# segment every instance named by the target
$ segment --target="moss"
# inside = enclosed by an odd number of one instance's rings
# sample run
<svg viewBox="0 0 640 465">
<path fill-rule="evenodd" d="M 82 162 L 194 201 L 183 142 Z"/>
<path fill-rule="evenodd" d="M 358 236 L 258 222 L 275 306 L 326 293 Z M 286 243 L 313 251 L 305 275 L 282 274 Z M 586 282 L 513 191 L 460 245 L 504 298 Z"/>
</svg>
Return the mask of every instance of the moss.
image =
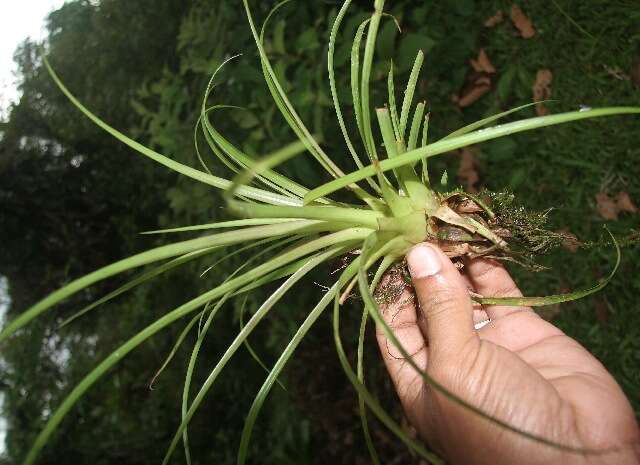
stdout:
<svg viewBox="0 0 640 465">
<path fill-rule="evenodd" d="M 533 211 L 527 209 L 516 201 L 514 194 L 507 192 L 493 192 L 487 191 L 483 194 L 488 197 L 496 216 L 490 223 L 493 230 L 497 227 L 508 232 L 509 237 L 505 237 L 514 251 L 529 259 L 537 255 L 543 255 L 560 246 L 563 242 L 571 239 L 575 240 L 572 235 L 560 232 L 555 232 L 545 228 L 548 221 L 548 214 L 552 209 L 541 211 Z"/>
</svg>

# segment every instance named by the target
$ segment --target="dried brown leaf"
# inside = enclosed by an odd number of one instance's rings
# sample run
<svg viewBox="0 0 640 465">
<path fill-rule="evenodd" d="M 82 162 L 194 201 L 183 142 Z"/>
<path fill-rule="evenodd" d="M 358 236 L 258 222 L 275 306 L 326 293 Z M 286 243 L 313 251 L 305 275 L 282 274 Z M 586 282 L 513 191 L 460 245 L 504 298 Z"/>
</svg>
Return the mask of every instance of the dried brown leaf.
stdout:
<svg viewBox="0 0 640 465">
<path fill-rule="evenodd" d="M 479 99 L 484 95 L 489 92 L 491 86 L 484 85 L 480 85 L 482 86 L 473 87 L 458 100 L 458 105 L 462 108 L 469 106 Z"/>
<path fill-rule="evenodd" d="M 462 183 L 466 191 L 471 193 L 478 192 L 477 185 L 480 179 L 477 169 L 477 163 L 475 155 L 472 149 L 466 147 L 461 150 L 460 163 L 457 173 L 458 178 Z"/>
<path fill-rule="evenodd" d="M 535 81 L 532 88 L 533 98 L 534 102 L 540 102 L 549 99 L 551 96 L 551 84 L 553 80 L 553 73 L 548 69 L 542 69 L 537 72 Z M 544 104 L 540 103 L 536 107 L 536 111 L 539 116 L 547 115 L 549 112 L 548 108 Z"/>
<path fill-rule="evenodd" d="M 471 105 L 491 90 L 491 79 L 485 74 L 475 75 L 470 81 L 470 84 L 463 89 L 460 97 L 455 97 L 454 102 L 458 104 L 459 107 L 463 108 Z"/>
<path fill-rule="evenodd" d="M 511 20 L 514 25 L 518 30 L 522 38 L 528 39 L 535 36 L 536 32 L 530 19 L 526 16 L 522 10 L 517 4 L 513 4 L 511 8 L 510 15 Z"/>
<path fill-rule="evenodd" d="M 483 48 L 481 48 L 477 59 L 471 59 L 470 63 L 473 69 L 477 72 L 482 72 L 492 74 L 496 72 L 496 70 L 485 51 Z"/>
<path fill-rule="evenodd" d="M 614 197 L 609 196 L 607 193 L 601 192 L 596 195 L 597 211 L 601 217 L 607 220 L 617 220 L 620 213 L 622 212 L 634 214 L 639 211 L 637 206 L 633 202 L 629 195 L 626 191 L 621 191 Z"/>
<path fill-rule="evenodd" d="M 616 205 L 619 211 L 624 212 L 633 213 L 637 213 L 638 209 L 626 191 L 620 191 L 616 197 Z"/>
<path fill-rule="evenodd" d="M 616 201 L 607 194 L 603 192 L 599 192 L 596 196 L 596 207 L 599 215 L 603 218 L 607 220 L 617 220 L 619 211 Z"/>
<path fill-rule="evenodd" d="M 498 10 L 494 15 L 488 18 L 483 22 L 484 26 L 488 28 L 492 28 L 501 23 L 504 19 L 503 11 L 502 10 Z"/>
</svg>

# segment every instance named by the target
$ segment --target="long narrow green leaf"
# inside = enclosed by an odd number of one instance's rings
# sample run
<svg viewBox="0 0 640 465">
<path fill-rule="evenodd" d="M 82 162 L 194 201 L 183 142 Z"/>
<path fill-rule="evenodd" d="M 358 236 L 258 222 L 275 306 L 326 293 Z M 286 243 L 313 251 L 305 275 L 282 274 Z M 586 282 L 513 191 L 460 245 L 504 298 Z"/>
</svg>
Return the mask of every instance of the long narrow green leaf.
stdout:
<svg viewBox="0 0 640 465">
<path fill-rule="evenodd" d="M 196 314 L 189 322 L 185 327 L 177 339 L 172 348 L 170 352 L 163 363 L 152 378 L 149 383 L 149 389 L 152 390 L 154 389 L 155 382 L 169 364 L 177 352 L 179 348 L 190 331 L 193 327 L 199 320 L 202 314 Z"/>
<path fill-rule="evenodd" d="M 430 113 L 426 113 L 423 129 L 421 147 L 426 147 L 428 144 L 428 135 L 429 137 L 428 131 L 429 127 Z M 424 163 L 425 159 L 423 159 Z"/>
<path fill-rule="evenodd" d="M 99 118 L 78 101 L 74 95 L 65 87 L 46 59 L 44 59 L 45 66 L 56 84 L 60 89 L 74 105 L 92 121 L 102 129 L 123 143 L 145 156 L 172 170 L 196 180 L 220 189 L 227 189 L 231 185 L 230 181 L 198 170 L 175 161 L 159 153 L 154 151 L 135 141 L 109 125 Z M 243 196 L 268 203 L 282 205 L 299 205 L 303 202 L 288 197 L 264 190 L 251 187 L 245 187 L 238 191 Z"/>
<path fill-rule="evenodd" d="M 255 162 L 252 158 L 245 154 L 214 129 L 206 115 L 205 116 L 205 123 L 203 131 L 207 142 L 210 148 L 223 163 L 234 173 L 238 174 L 241 170 L 246 169 Z M 298 198 L 303 197 L 305 193 L 308 189 L 273 170 L 266 170 L 261 174 L 256 176 L 256 182 L 261 184 L 268 190 L 272 190 L 281 194 L 287 197 Z M 225 108 L 235 108 L 223 105 L 217 105 L 206 110 L 208 114 L 212 109 Z M 329 203 L 324 199 L 318 199 L 318 203 Z M 228 158 L 234 162 L 229 161 Z"/>
<path fill-rule="evenodd" d="M 275 381 L 289 360 L 300 343 L 311 327 L 317 320 L 324 310 L 339 293 L 342 286 L 341 282 L 336 282 L 325 294 L 315 307 L 311 311 L 282 353 L 260 389 L 253 402 L 245 421 L 238 451 L 237 465 L 245 465 L 249 443 L 255 422 L 263 404 L 272 388 Z M 340 281 L 346 282 L 356 274 L 357 268 L 359 261 L 359 257 L 347 267 L 343 274 L 344 278 Z"/>
<path fill-rule="evenodd" d="M 216 109 L 231 108 L 239 108 L 226 105 L 217 105 L 209 108 L 205 107 L 213 87 L 213 82 L 218 72 L 230 61 L 240 55 L 236 55 L 225 60 L 215 71 L 209 81 L 203 99 L 201 109 L 201 114 L 198 121 L 202 123 L 204 136 L 215 155 L 230 169 L 234 172 L 239 171 L 232 163 L 236 163 L 239 167 L 245 169 L 252 164 L 253 160 L 238 149 L 213 128 L 208 117 L 209 112 Z M 309 190 L 302 186 L 279 174 L 270 170 L 266 170 L 257 177 L 261 181 L 268 187 L 277 191 L 286 196 L 293 194 L 301 198 Z M 196 145 L 196 151 L 199 157 L 199 152 Z M 285 0 L 282 4 L 286 3 L 290 0 Z M 228 156 L 231 162 L 224 155 Z"/>
<path fill-rule="evenodd" d="M 333 326 L 334 334 L 334 338 L 339 359 L 343 369 L 349 380 L 370 409 L 387 428 L 391 431 L 404 443 L 410 448 L 417 452 L 420 456 L 428 460 L 435 465 L 444 465 L 444 462 L 438 457 L 427 450 L 422 444 L 410 437 L 403 431 L 402 427 L 395 422 L 366 388 L 358 379 L 357 375 L 353 370 L 348 360 L 342 344 L 339 321 L 340 311 L 340 306 L 337 294 L 334 298 Z M 341 281 L 344 282 L 347 280 L 341 277 Z M 364 268 L 360 265 L 359 269 Z"/>
<path fill-rule="evenodd" d="M 165 272 L 209 253 L 219 247 L 214 247 L 203 250 L 189 253 L 170 261 L 151 270 L 144 272 L 125 284 L 75 313 L 60 324 L 59 328 L 63 327 L 97 307 L 109 301 L 127 291 Z M 246 250 L 266 244 L 276 239 L 269 237 L 262 240 L 250 242 L 247 246 L 242 247 L 231 252 L 218 259 L 210 268 Z M 277 246 L 290 239 L 286 239 L 278 242 Z M 264 249 L 269 251 L 270 248 Z M 262 253 L 256 256 L 261 256 Z"/>
<path fill-rule="evenodd" d="M 399 141 L 402 139 L 400 131 L 400 125 L 396 102 L 394 80 L 394 76 L 393 69 L 394 71 L 393 61 L 391 61 L 388 76 L 387 83 L 388 91 L 389 107 L 389 111 L 393 128 L 394 135 L 394 139 Z"/>
<path fill-rule="evenodd" d="M 374 229 L 378 229 L 378 219 L 385 217 L 382 213 L 366 209 L 347 208 L 328 206 L 292 207 L 282 207 L 269 205 L 251 204 L 244 202 L 232 201 L 230 207 L 235 213 L 252 218 L 258 218 L 263 216 L 274 218 L 280 217 L 289 218 L 295 218 L 316 219 L 328 222 L 337 222 L 363 226 Z"/>
<path fill-rule="evenodd" d="M 208 113 L 206 106 L 210 94 L 214 87 L 214 81 L 218 73 L 231 61 L 239 57 L 241 55 L 234 55 L 224 60 L 216 69 L 212 74 L 208 82 L 203 98 L 201 108 L 201 113 L 196 124 L 196 132 L 199 123 L 202 125 L 203 133 L 207 142 L 214 153 L 221 162 L 231 170 L 235 172 L 235 167 L 224 156 L 220 150 L 218 150 L 207 129 L 208 125 Z M 211 173 L 202 159 L 199 152 L 197 142 L 197 137 L 194 138 L 195 143 L 196 153 L 201 163 L 207 172 Z"/>
<path fill-rule="evenodd" d="M 384 172 L 415 162 L 423 158 L 428 158 L 467 146 L 513 134 L 543 127 L 597 117 L 625 114 L 635 114 L 640 113 L 640 107 L 610 107 L 606 108 L 569 112 L 560 114 L 537 117 L 521 120 L 490 128 L 477 130 L 471 133 L 445 140 L 441 140 L 427 146 L 400 155 L 395 158 L 383 160 L 377 163 L 377 168 L 371 165 L 311 190 L 304 198 L 305 203 L 311 202 L 317 198 L 328 195 L 350 184 L 376 174 L 376 168 Z"/>
<path fill-rule="evenodd" d="M 275 91 L 291 117 L 299 133 L 302 133 L 301 141 L 306 144 L 307 148 L 314 157 L 325 169 L 330 174 L 334 177 L 342 176 L 344 174 L 324 151 L 320 147 L 315 139 L 308 130 L 295 110 L 279 82 L 266 53 L 263 46 L 262 41 L 257 32 L 247 0 L 243 0 L 244 5 L 247 17 L 265 72 L 265 79 L 271 82 Z M 276 103 L 279 101 L 275 99 Z"/>
<path fill-rule="evenodd" d="M 345 142 L 352 157 L 357 167 L 362 169 L 363 165 L 354 147 L 345 124 L 337 92 L 334 65 L 335 45 L 337 36 L 343 19 L 350 5 L 352 0 L 346 0 L 343 4 L 337 15 L 332 28 L 329 41 L 328 52 L 328 70 L 330 89 L 336 114 Z"/>
<path fill-rule="evenodd" d="M 366 326 L 369 315 L 367 309 L 363 308 L 359 333 L 357 351 L 357 369 L 356 367 L 357 379 L 365 386 L 364 361 L 364 342 L 366 334 Z M 372 440 L 369 429 L 365 400 L 359 392 L 358 396 L 359 410 L 365 441 L 371 458 L 374 465 L 380 465 L 380 460 Z M 386 255 L 376 271 L 370 286 L 372 293 L 384 274 L 394 262 L 396 258 L 391 255 Z"/>
<path fill-rule="evenodd" d="M 333 178 L 345 175 L 342 171 L 321 148 L 318 143 L 309 132 L 304 124 L 289 101 L 273 70 L 262 45 L 266 22 L 263 28 L 259 38 L 248 5 L 247 0 L 243 0 L 252 32 L 259 52 L 264 78 L 273 99 L 284 118 L 299 139 L 306 144 L 307 149 Z M 377 199 L 356 184 L 350 182 L 346 187 L 366 203 L 375 209 L 379 209 Z M 267 19 L 269 19 L 274 12 L 287 2 L 287 0 L 275 6 Z"/>
<path fill-rule="evenodd" d="M 380 130 L 388 159 L 394 158 L 398 156 L 397 138 L 395 138 L 393 125 L 387 108 L 379 108 L 376 110 L 376 114 L 378 121 Z M 399 171 L 394 169 L 393 171 L 399 186 L 406 193 L 406 187 L 403 181 L 403 179 Z"/>
<path fill-rule="evenodd" d="M 553 295 L 538 297 L 471 297 L 475 302 L 486 305 L 523 306 L 543 306 L 556 304 L 576 300 L 600 291 L 608 284 L 617 272 L 621 259 L 621 253 L 619 245 L 617 241 L 611 232 L 605 228 L 611 237 L 616 249 L 616 261 L 612 270 L 608 276 L 603 279 L 597 284 L 587 289 L 577 291 L 570 293 Z"/>
<path fill-rule="evenodd" d="M 82 289 L 100 281 L 124 271 L 167 258 L 216 246 L 221 246 L 268 237 L 290 234 L 320 227 L 320 222 L 302 220 L 288 223 L 260 226 L 216 234 L 159 247 L 133 256 L 114 263 L 73 281 L 69 284 L 51 294 L 8 323 L 0 333 L 0 344 L 17 330 L 54 305 Z"/>
<path fill-rule="evenodd" d="M 427 209 L 429 211 L 436 209 L 439 205 L 439 201 L 434 193 L 421 182 L 416 174 L 412 165 L 408 164 L 394 169 L 394 174 L 398 181 L 398 184 L 414 205 L 417 210 Z M 377 109 L 376 113 L 386 149 L 389 159 L 397 158 L 401 152 L 398 151 L 404 149 L 402 141 L 395 140 L 389 116 L 389 111 L 385 108 Z"/>
<path fill-rule="evenodd" d="M 357 167 L 360 168 L 364 167 L 360 158 L 358 155 L 352 142 L 345 124 L 338 96 L 336 85 L 334 64 L 335 46 L 336 38 L 340 28 L 343 19 L 350 5 L 352 0 L 346 0 L 338 13 L 334 22 L 330 36 L 328 51 L 328 70 L 331 94 L 337 118 L 344 138 L 349 151 Z M 354 105 L 357 123 L 359 131 L 361 126 L 359 121 L 360 113 L 359 109 L 355 105 L 355 100 L 359 98 L 357 94 L 354 98 Z M 376 193 L 381 190 L 372 178 L 367 178 L 366 180 Z M 359 73 L 358 65 L 356 65 L 356 73 Z M 355 46 L 359 51 L 359 45 Z"/>
<path fill-rule="evenodd" d="M 420 50 L 419 50 L 414 63 L 405 92 L 402 107 L 400 119 L 400 126 L 399 130 L 400 134 L 399 140 L 405 141 L 406 129 L 416 87 L 417 83 L 424 59 L 424 53 Z"/>
<path fill-rule="evenodd" d="M 259 160 L 247 160 L 245 170 L 237 174 L 232 180 L 232 186 L 226 192 L 227 196 L 232 196 L 241 186 L 246 185 L 255 177 L 267 172 L 272 168 L 288 160 L 305 151 L 305 145 L 300 141 L 290 144 L 275 152 Z"/>
<path fill-rule="evenodd" d="M 187 412 L 183 415 L 183 419 L 174 436 L 169 447 L 162 464 L 167 465 L 183 432 L 201 403 L 203 399 L 215 381 L 221 371 L 243 342 L 258 324 L 271 309 L 286 293 L 292 286 L 314 268 L 336 254 L 336 253 L 344 248 L 342 246 L 334 247 L 327 251 L 316 255 L 308 260 L 307 264 L 295 273 L 276 290 L 261 306 L 247 323 L 227 349 L 219 361 L 209 375 L 193 401 Z"/>
<path fill-rule="evenodd" d="M 454 131 L 443 138 L 443 140 L 457 137 L 471 132 L 489 124 L 508 115 L 526 108 L 542 103 L 549 102 L 547 101 L 529 103 L 509 110 L 480 120 L 463 127 L 459 129 Z"/>
<path fill-rule="evenodd" d="M 253 159 L 246 155 L 215 130 L 211 124 L 209 118 L 205 116 L 205 123 L 204 132 L 205 138 L 210 148 L 214 153 L 232 172 L 237 174 L 248 166 L 253 163 Z M 263 175 L 256 176 L 255 184 L 260 183 L 266 190 L 271 190 L 287 197 L 298 198 L 304 196 L 303 192 L 309 190 L 297 184 L 285 177 L 273 171 L 269 170 Z M 209 110 L 226 107 L 221 105 L 217 105 L 207 110 Z M 288 186 L 288 189 L 281 186 Z"/>
<path fill-rule="evenodd" d="M 189 393 L 194 369 L 201 345 L 215 316 L 228 299 L 230 294 L 228 293 L 222 297 L 210 311 L 203 326 L 199 331 L 198 337 L 194 346 L 189 360 L 183 388 L 181 410 L 182 418 L 186 415 Z M 185 428 L 182 436 L 186 462 L 189 465 L 191 464 L 191 459 L 188 435 L 188 430 Z M 211 302 L 207 302 L 202 314 L 206 314 Z"/>
<path fill-rule="evenodd" d="M 199 130 L 201 126 L 201 118 L 199 117 L 196 122 L 194 129 L 193 139 L 194 147 L 195 152 L 198 159 L 205 172 L 213 176 L 212 170 L 208 166 L 203 158 L 199 147 L 198 138 Z"/>
<path fill-rule="evenodd" d="M 361 111 L 361 117 L 364 139 L 364 143 L 372 162 L 378 159 L 373 134 L 371 122 L 370 95 L 370 76 L 372 68 L 373 58 L 379 26 L 383 11 L 385 0 L 375 0 L 374 5 L 374 12 L 368 27 L 361 77 L 360 97 L 362 110 Z"/>
<path fill-rule="evenodd" d="M 250 355 L 267 374 L 268 375 L 271 371 L 263 361 L 254 349 L 247 338 L 243 343 Z M 240 329 L 242 331 L 245 325 L 244 322 L 244 313 L 247 297 L 246 295 L 242 303 L 239 315 Z M 287 390 L 282 382 L 278 378 L 274 381 L 279 385 L 282 390 L 286 392 Z"/>
<path fill-rule="evenodd" d="M 120 346 L 99 364 L 77 384 L 51 416 L 31 447 L 23 465 L 33 465 L 40 451 L 68 412 L 93 384 L 99 380 L 106 372 L 140 344 L 173 322 L 203 305 L 227 293 L 236 290 L 297 259 L 321 249 L 339 244 L 346 246 L 360 241 L 369 234 L 371 230 L 360 228 L 353 228 L 324 236 L 302 245 L 291 251 L 284 253 L 209 291 L 174 309 L 145 328 Z"/>
<path fill-rule="evenodd" d="M 181 227 L 158 230 L 145 231 L 140 233 L 145 235 L 170 233 L 187 232 L 203 230 L 233 228 L 238 227 L 285 223 L 292 221 L 295 218 L 249 218 L 245 219 L 228 221 Z"/>
<path fill-rule="evenodd" d="M 99 306 L 115 298 L 133 288 L 163 273 L 190 261 L 203 256 L 218 248 L 212 247 L 185 254 L 159 266 L 151 270 L 141 273 L 123 285 L 105 295 L 101 298 L 84 307 L 62 322 L 58 328 L 62 328 Z"/>
<path fill-rule="evenodd" d="M 260 247 L 271 242 L 276 242 L 266 247 L 261 249 L 258 253 L 253 255 L 249 260 L 245 262 L 238 268 L 234 271 L 231 277 L 249 264 L 278 248 L 284 246 L 300 239 L 300 236 L 296 235 L 294 236 L 290 236 L 280 240 L 269 238 L 259 241 L 250 242 L 246 245 L 227 254 L 217 260 L 205 269 L 199 276 L 202 277 L 221 263 L 236 255 L 256 247 Z M 227 280 L 231 278 L 228 276 Z"/>
<path fill-rule="evenodd" d="M 431 114 L 427 113 L 424 123 L 422 137 L 422 142 L 421 146 L 425 148 L 428 144 L 428 139 L 429 133 L 428 135 L 430 115 Z M 428 186 L 430 181 L 429 180 L 428 166 L 427 157 L 421 158 L 422 170 L 422 182 Z"/>
<path fill-rule="evenodd" d="M 416 108 L 412 122 L 409 139 L 407 146 L 408 151 L 414 150 L 417 146 L 417 142 L 424 114 L 425 106 L 423 102 L 417 104 Z"/>
<path fill-rule="evenodd" d="M 261 170 L 255 175 L 260 181 L 272 189 L 277 190 L 285 195 L 292 196 L 303 197 L 309 189 L 299 184 L 269 168 L 277 166 L 276 164 Z M 208 118 L 205 119 L 206 130 L 213 143 L 218 145 L 222 150 L 226 154 L 237 163 L 238 167 L 244 170 L 251 169 L 258 161 L 248 156 L 229 141 L 212 126 Z M 306 148 L 302 142 L 298 141 L 283 150 L 288 151 L 293 147 L 297 147 L 296 152 L 290 155 L 293 156 L 303 152 Z M 319 199 L 320 202 L 327 203 L 325 199 Z M 238 168 L 233 171 L 239 173 Z"/>
<path fill-rule="evenodd" d="M 354 112 L 359 133 L 368 155 L 368 147 L 366 146 L 364 129 L 363 125 L 362 108 L 360 93 L 360 49 L 365 29 L 371 20 L 370 18 L 361 23 L 357 30 L 352 44 L 351 57 L 351 86 Z M 369 155 L 370 162 L 374 159 Z"/>
</svg>

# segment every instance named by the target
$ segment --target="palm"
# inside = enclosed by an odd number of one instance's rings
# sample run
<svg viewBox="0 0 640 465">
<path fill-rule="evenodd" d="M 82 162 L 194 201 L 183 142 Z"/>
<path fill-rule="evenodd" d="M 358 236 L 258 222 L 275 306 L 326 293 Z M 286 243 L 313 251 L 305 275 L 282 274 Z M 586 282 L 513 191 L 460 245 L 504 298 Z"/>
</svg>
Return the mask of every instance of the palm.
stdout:
<svg viewBox="0 0 640 465">
<path fill-rule="evenodd" d="M 554 390 L 550 394 L 561 402 L 571 407 L 573 421 L 586 447 L 595 448 L 605 448 L 611 446 L 617 439 L 610 427 L 617 423 L 610 413 L 615 412 L 612 403 L 621 402 L 626 404 L 626 400 L 615 381 L 599 361 L 574 340 L 567 336 L 554 326 L 528 311 L 521 311 L 499 318 L 479 331 L 480 339 L 503 347 L 523 361 L 529 367 L 531 376 L 527 381 L 534 382 L 534 372 L 541 376 L 536 380 L 540 385 L 545 383 Z"/>
</svg>

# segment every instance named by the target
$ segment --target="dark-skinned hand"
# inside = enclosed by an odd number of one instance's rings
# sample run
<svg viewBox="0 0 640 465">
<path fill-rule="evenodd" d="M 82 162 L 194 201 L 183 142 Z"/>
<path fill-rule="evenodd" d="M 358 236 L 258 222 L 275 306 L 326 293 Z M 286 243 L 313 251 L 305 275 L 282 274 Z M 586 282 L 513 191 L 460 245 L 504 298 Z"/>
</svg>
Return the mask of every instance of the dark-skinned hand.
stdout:
<svg viewBox="0 0 640 465">
<path fill-rule="evenodd" d="M 408 419 L 423 439 L 452 465 L 606 464 L 634 465 L 639 463 L 639 430 L 632 408 L 618 384 L 599 361 L 577 342 L 528 308 L 503 306 L 473 306 L 469 290 L 487 296 L 522 296 L 505 269 L 494 261 L 479 259 L 468 262 L 463 275 L 437 247 L 424 243 L 413 247 L 406 257 L 416 293 L 407 288 L 399 299 L 381 309 L 385 320 L 417 365 L 450 391 L 489 415 L 519 429 L 560 444 L 580 449 L 604 451 L 600 453 L 580 454 L 545 445 L 508 430 L 466 409 L 430 387 L 378 328 L 377 336 L 382 355 Z M 477 330 L 478 322 L 491 320 Z"/>
</svg>

